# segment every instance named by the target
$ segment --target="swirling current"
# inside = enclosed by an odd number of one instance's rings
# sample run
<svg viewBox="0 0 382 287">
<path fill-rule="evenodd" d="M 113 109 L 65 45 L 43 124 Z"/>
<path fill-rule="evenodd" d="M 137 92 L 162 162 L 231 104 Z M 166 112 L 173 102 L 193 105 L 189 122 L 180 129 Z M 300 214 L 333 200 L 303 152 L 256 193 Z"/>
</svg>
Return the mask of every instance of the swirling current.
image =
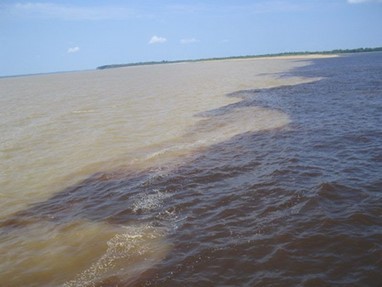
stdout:
<svg viewBox="0 0 382 287">
<path fill-rule="evenodd" d="M 110 239 L 106 251 L 87 269 L 79 270 L 78 276 L 63 285 L 71 286 L 382 286 L 382 53 L 366 53 L 311 60 L 311 65 L 296 68 L 282 75 L 283 77 L 298 76 L 321 78 L 315 82 L 272 88 L 238 91 L 230 95 L 242 100 L 198 116 L 211 119 L 250 107 L 258 107 L 286 113 L 290 118 L 290 124 L 274 129 L 244 133 L 195 152 L 188 161 L 168 167 L 164 166 L 129 172 L 107 171 L 97 173 L 80 183 L 62 190 L 48 199 L 19 212 L 2 223 L 2 232 L 9 232 L 40 220 L 57 221 L 64 226 L 75 219 L 88 222 L 104 222 L 114 226 L 125 225 L 126 232 Z M 138 276 L 126 276 L 131 270 L 126 267 L 130 251 L 140 248 L 140 256 L 149 260 L 147 254 L 158 252 L 158 259 L 146 268 L 134 267 Z M 109 274 L 106 265 L 112 265 L 117 272 Z M 147 240 L 137 248 L 135 244 L 144 236 Z M 166 244 L 166 253 L 156 247 L 160 244 Z M 129 247 L 120 243 L 131 239 Z M 136 226 L 133 232 L 129 226 Z"/>
</svg>

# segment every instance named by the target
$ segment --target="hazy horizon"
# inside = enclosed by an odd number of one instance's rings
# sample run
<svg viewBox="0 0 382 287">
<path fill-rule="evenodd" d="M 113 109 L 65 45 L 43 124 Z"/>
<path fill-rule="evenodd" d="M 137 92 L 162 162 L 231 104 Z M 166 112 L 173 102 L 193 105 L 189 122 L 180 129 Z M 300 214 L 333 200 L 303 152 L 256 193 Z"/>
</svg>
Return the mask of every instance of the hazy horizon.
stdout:
<svg viewBox="0 0 382 287">
<path fill-rule="evenodd" d="M 94 69 L 99 66 L 110 64 L 197 59 L 307 51 L 321 51 L 337 49 L 351 49 L 363 47 L 382 47 L 381 15 L 382 9 L 382 0 L 360 0 L 310 1 L 294 0 L 250 1 L 246 0 L 230 1 L 186 2 L 182 1 L 127 1 L 113 0 L 106 3 L 102 1 L 6 1 L 0 4 L 0 59 L 1 65 L 0 76 L 22 75 Z"/>
</svg>

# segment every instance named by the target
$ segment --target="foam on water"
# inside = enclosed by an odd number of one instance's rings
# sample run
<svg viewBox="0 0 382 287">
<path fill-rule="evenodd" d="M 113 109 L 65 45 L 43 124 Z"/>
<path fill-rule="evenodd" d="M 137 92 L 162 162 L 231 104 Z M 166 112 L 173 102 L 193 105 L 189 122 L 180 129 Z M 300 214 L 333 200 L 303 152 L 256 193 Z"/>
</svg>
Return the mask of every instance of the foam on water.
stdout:
<svg viewBox="0 0 382 287">
<path fill-rule="evenodd" d="M 2 271 L 1 283 L 5 286 L 57 286 L 62 284 L 66 287 L 73 286 L 98 286 L 107 280 L 115 280 L 126 283 L 134 281 L 140 274 L 148 270 L 166 256 L 171 249 L 172 244 L 166 238 L 168 234 L 176 230 L 176 214 L 162 210 L 163 203 L 171 194 L 154 190 L 149 193 L 138 194 L 133 200 L 132 208 L 133 212 L 139 214 L 143 212 L 153 213 L 158 222 L 155 227 L 154 222 L 132 223 L 128 225 L 112 224 L 101 221 L 99 222 L 80 220 L 73 220 L 66 223 L 60 223 L 53 220 L 32 220 L 21 228 L 10 227 L 1 234 L 2 242 L 2 259 L 0 266 Z"/>
<path fill-rule="evenodd" d="M 41 221 L 30 224 L 23 229 L 8 231 L 6 236 L 2 236 L 2 259 L 0 263 L 0 268 L 2 271 L 1 283 L 5 286 L 57 286 L 70 278 L 72 273 L 76 273 L 87 266 L 89 261 L 94 260 L 106 250 L 105 242 L 121 231 L 121 228 L 100 222 L 73 221 L 67 224 L 57 226 L 55 223 L 48 221 L 41 220 Z"/>
<path fill-rule="evenodd" d="M 163 239 L 167 232 L 149 225 L 142 226 L 127 226 L 123 227 L 124 231 L 115 235 L 114 237 L 107 241 L 107 250 L 100 258 L 87 269 L 76 276 L 76 278 L 63 284 L 64 287 L 85 286 L 96 286 L 110 279 L 121 281 L 125 284 L 132 282 L 142 273 L 157 263 L 166 256 L 170 249 L 171 245 Z"/>
<path fill-rule="evenodd" d="M 104 282 L 112 280 L 126 284 L 132 283 L 136 279 L 143 273 L 151 268 L 167 255 L 170 250 L 172 245 L 166 238 L 168 234 L 175 231 L 176 227 L 176 214 L 162 210 L 164 201 L 172 195 L 158 190 L 154 190 L 149 193 L 142 193 L 137 195 L 133 200 L 132 211 L 137 214 L 148 212 L 156 214 L 156 218 L 160 221 L 161 227 L 155 226 L 151 223 L 145 224 L 133 224 L 126 226 L 121 226 L 121 231 L 107 241 L 107 250 L 102 256 L 87 269 L 76 276 L 76 278 L 65 283 L 62 287 L 87 286 L 98 286 Z"/>
<path fill-rule="evenodd" d="M 0 282 L 6 286 L 98 286 L 111 281 L 129 283 L 163 259 L 172 248 L 167 235 L 175 231 L 180 220 L 175 211 L 162 208 L 172 195 L 165 187 L 149 188 L 180 163 L 184 163 L 196 152 L 227 140 L 237 135 L 280 128 L 290 123 L 290 117 L 281 111 L 252 106 L 236 106 L 242 99 L 226 95 L 243 90 L 296 84 L 315 80 L 298 77 L 282 77 L 277 74 L 308 63 L 279 59 L 259 60 L 223 61 L 178 65 L 147 66 L 113 70 L 39 76 L 22 78 L 0 79 L 0 116 L 3 124 L 0 128 L 0 176 L 1 192 L 0 219 L 6 222 L 0 231 L 2 256 Z M 139 184 L 140 194 L 131 188 L 131 195 L 125 190 L 110 191 L 108 186 L 97 195 L 106 197 L 100 200 L 90 192 L 97 194 L 97 181 L 78 196 L 76 188 L 66 191 L 68 187 L 87 184 L 86 178 L 103 171 L 116 171 L 115 181 L 132 171 L 137 173 L 148 170 L 159 170 Z M 132 212 L 133 220 L 119 224 L 110 223 L 108 217 L 82 215 L 75 203 L 81 202 L 80 207 L 92 206 L 91 213 L 103 208 L 103 200 L 118 193 L 122 196 L 131 197 L 129 204 L 121 212 Z M 46 202 L 53 211 L 43 215 L 34 213 L 44 213 L 45 204 L 34 209 L 33 204 Z M 65 206 L 55 197 L 56 193 L 65 195 Z M 23 210 L 30 210 L 34 218 L 23 217 Z M 16 222 L 6 221 L 15 214 Z M 22 221 L 17 222 L 18 210 Z M 57 219 L 55 212 L 62 215 Z M 94 200 L 86 205 L 87 200 Z"/>
<path fill-rule="evenodd" d="M 170 193 L 162 192 L 157 190 L 153 190 L 154 193 L 148 194 L 139 194 L 137 199 L 134 200 L 133 206 L 133 210 L 135 213 L 139 211 L 152 211 L 160 207 L 165 199 L 171 196 L 171 194 Z"/>
</svg>

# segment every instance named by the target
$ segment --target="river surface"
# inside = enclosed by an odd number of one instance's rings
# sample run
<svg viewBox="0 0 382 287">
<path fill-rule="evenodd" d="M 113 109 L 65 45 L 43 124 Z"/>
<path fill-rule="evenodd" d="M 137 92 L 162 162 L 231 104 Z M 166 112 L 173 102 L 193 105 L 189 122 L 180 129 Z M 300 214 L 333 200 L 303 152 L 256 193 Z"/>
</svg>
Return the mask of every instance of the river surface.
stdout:
<svg viewBox="0 0 382 287">
<path fill-rule="evenodd" d="M 304 57 L 233 60 L 132 67 L 106 70 L 7 78 L 0 78 L 0 286 L 327 286 L 382 286 L 382 53 L 364 53 L 327 57 Z"/>
</svg>

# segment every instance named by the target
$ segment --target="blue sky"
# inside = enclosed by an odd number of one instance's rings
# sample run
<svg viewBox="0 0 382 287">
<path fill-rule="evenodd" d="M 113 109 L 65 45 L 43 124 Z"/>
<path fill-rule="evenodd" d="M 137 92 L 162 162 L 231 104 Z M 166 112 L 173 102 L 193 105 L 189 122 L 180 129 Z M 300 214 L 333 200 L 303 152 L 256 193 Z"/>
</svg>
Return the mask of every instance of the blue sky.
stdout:
<svg viewBox="0 0 382 287">
<path fill-rule="evenodd" d="M 92 69 L 104 64 L 187 59 L 264 54 L 291 51 L 309 51 L 382 46 L 382 0 L 251 0 L 225 0 L 199 1 L 195 0 L 135 1 L 112 0 L 106 1 L 13 1 L 1 0 L 0 5 L 0 76 L 23 74 Z"/>
</svg>

